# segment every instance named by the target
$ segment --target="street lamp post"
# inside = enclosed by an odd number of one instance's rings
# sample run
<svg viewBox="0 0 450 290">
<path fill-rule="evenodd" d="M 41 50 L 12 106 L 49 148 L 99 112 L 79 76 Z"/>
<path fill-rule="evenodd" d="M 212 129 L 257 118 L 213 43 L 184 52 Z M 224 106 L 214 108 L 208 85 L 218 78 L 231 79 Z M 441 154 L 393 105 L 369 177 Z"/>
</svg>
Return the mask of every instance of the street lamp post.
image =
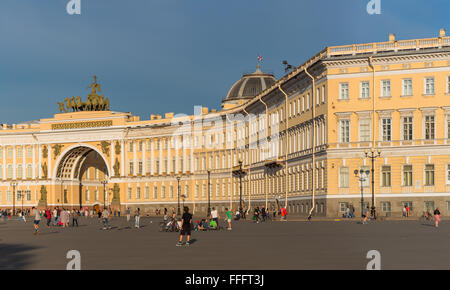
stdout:
<svg viewBox="0 0 450 290">
<path fill-rule="evenodd" d="M 374 148 L 371 148 L 371 150 L 365 150 L 365 155 L 366 157 L 371 159 L 371 166 L 372 164 L 371 173 L 372 173 L 371 178 L 372 201 L 371 214 L 374 219 L 376 219 L 375 199 L 374 196 L 374 176 L 375 178 L 374 171 L 374 163 L 375 159 L 381 156 L 381 152 L 378 148 L 376 152 Z"/>
<path fill-rule="evenodd" d="M 239 195 L 240 193 L 239 202 L 239 211 L 242 217 L 242 162 L 243 164 L 242 160 L 239 160 L 239 180 L 240 184 L 239 191 L 240 189 Z"/>
<path fill-rule="evenodd" d="M 178 184 L 177 188 L 178 192 L 177 197 L 178 195 L 178 204 L 177 215 L 180 215 L 180 181 L 181 177 L 179 176 L 177 176 L 177 180 Z"/>
<path fill-rule="evenodd" d="M 209 170 L 207 170 L 208 178 L 208 204 L 207 217 L 209 216 L 211 212 L 210 201 L 210 175 L 211 171 Z"/>
<path fill-rule="evenodd" d="M 103 184 L 104 190 L 104 209 L 106 209 L 106 201 L 107 197 L 106 190 L 106 184 L 109 182 L 105 179 L 107 178 L 104 179 L 100 182 Z"/>
<path fill-rule="evenodd" d="M 358 171 L 356 168 L 354 171 L 355 177 L 359 178 L 361 190 L 361 216 L 365 215 L 364 214 L 363 209 L 364 211 L 364 206 L 363 189 L 363 182 L 364 182 L 369 178 L 370 172 L 369 170 L 363 171 L 365 170 L 361 169 Z M 358 174 L 359 172 L 359 176 Z"/>
<path fill-rule="evenodd" d="M 13 181 L 9 184 L 13 187 L 13 216 L 15 216 L 15 189 L 18 184 L 17 182 Z"/>
</svg>

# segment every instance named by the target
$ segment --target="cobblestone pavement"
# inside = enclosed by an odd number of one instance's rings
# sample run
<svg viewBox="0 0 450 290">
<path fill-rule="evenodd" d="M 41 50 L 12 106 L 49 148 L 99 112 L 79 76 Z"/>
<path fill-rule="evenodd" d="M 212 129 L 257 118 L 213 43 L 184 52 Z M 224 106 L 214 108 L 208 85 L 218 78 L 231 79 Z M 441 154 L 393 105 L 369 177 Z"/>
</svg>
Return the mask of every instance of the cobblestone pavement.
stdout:
<svg viewBox="0 0 450 290">
<path fill-rule="evenodd" d="M 380 221 L 364 225 L 359 224 L 357 220 L 349 221 L 319 221 L 309 222 L 299 221 L 255 223 L 248 221 L 233 222 L 233 230 L 193 232 L 193 243 L 188 247 L 175 247 L 179 233 L 158 231 L 161 218 L 153 217 L 141 217 L 141 229 L 133 229 L 134 219 L 127 222 L 125 218 L 114 217 L 111 221 L 112 230 L 102 230 L 102 224 L 96 219 L 87 219 L 82 216 L 79 220 L 80 227 L 48 227 L 41 221 L 41 234 L 37 236 L 33 235 L 33 224 L 30 220 L 26 223 L 13 220 L 0 223 L 0 269 L 65 269 L 68 261 L 66 255 L 69 250 L 78 250 L 81 255 L 81 269 L 256 269 L 365 269 L 369 261 L 366 257 L 368 250 L 378 250 L 381 254 L 381 269 L 450 269 L 450 221 L 443 221 L 437 230 L 432 224 L 424 224 L 416 220 L 404 221 Z"/>
</svg>

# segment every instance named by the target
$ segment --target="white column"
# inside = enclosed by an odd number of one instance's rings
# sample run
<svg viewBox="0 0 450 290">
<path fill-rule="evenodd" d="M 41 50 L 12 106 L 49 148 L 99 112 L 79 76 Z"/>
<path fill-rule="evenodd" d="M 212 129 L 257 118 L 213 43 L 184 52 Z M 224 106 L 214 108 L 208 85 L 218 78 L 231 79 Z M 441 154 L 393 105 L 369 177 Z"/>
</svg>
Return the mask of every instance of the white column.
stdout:
<svg viewBox="0 0 450 290">
<path fill-rule="evenodd" d="M 14 146 L 16 145 L 12 146 L 13 150 L 13 178 L 15 181 L 16 177 L 16 146 Z"/>
<path fill-rule="evenodd" d="M 171 144 L 173 141 L 174 140 L 169 138 L 168 144 L 167 155 L 167 166 L 166 170 L 168 175 L 171 171 L 172 167 L 172 163 L 171 148 L 172 148 Z M 173 171 L 175 171 L 175 168 L 173 168 Z M 176 149 L 175 147 L 175 151 L 176 153 Z"/>
<path fill-rule="evenodd" d="M 26 157 L 25 150 L 26 152 L 26 148 L 23 144 L 22 149 L 22 175 L 25 180 L 26 178 Z"/>
<path fill-rule="evenodd" d="M 37 170 L 38 174 L 38 178 L 41 179 L 42 177 L 42 173 L 41 166 L 42 162 L 41 157 L 41 144 L 38 143 L 37 145 L 38 153 L 37 151 L 38 157 L 38 162 L 37 166 L 38 166 Z"/>
<path fill-rule="evenodd" d="M 36 179 L 36 155 L 35 157 L 36 153 L 36 145 L 34 144 L 30 146 L 32 146 L 32 178 L 33 180 Z"/>
<path fill-rule="evenodd" d="M 133 176 L 137 176 L 137 147 L 138 143 L 137 145 L 137 140 L 135 140 L 132 142 L 133 146 Z"/>
<path fill-rule="evenodd" d="M 3 180 L 6 180 L 6 166 L 7 168 L 6 159 L 6 146 L 3 146 L 2 151 L 3 155 L 2 153 L 3 161 L 3 169 L 2 167 L 3 173 Z M 6 201 L 6 197 L 5 195 L 5 199 Z"/>
<path fill-rule="evenodd" d="M 142 164 L 143 170 L 142 174 L 145 176 L 147 173 L 147 166 L 146 168 L 147 164 L 146 157 L 147 146 L 146 145 L 147 141 L 145 138 L 143 144 L 142 148 L 143 152 L 142 150 L 142 158 L 143 166 Z"/>
<path fill-rule="evenodd" d="M 160 149 L 164 147 L 162 146 L 164 145 L 160 144 L 159 157 L 160 164 L 158 174 L 161 174 L 162 170 L 164 164 L 162 156 L 162 151 L 164 150 Z M 159 142 L 161 140 L 160 138 Z"/>
<path fill-rule="evenodd" d="M 151 157 L 150 162 L 151 162 L 150 167 L 150 171 L 151 175 L 154 175 L 154 167 L 153 165 L 155 164 L 154 157 L 154 143 L 152 139 L 150 144 L 151 146 L 150 159 Z"/>
</svg>

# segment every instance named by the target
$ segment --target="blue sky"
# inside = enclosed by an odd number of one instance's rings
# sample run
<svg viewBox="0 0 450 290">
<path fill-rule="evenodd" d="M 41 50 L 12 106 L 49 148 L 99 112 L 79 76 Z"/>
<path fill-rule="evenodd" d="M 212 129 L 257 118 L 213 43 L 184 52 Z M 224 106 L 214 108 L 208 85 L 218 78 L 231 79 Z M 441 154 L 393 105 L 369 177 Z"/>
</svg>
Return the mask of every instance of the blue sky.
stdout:
<svg viewBox="0 0 450 290">
<path fill-rule="evenodd" d="M 89 92 L 86 88 L 96 73 L 102 86 L 102 93 L 111 99 L 111 108 L 116 111 L 131 112 L 147 120 L 152 113 L 171 112 L 193 114 L 194 104 L 220 109 L 220 102 L 234 82 L 244 73 L 255 70 L 258 53 L 263 56 L 262 70 L 274 73 L 278 79 L 283 73 L 282 59 L 296 66 L 327 46 L 380 41 L 385 41 L 391 31 L 399 39 L 437 37 L 440 28 L 450 29 L 448 14 L 450 4 L 449 0 L 381 0 L 382 15 L 369 15 L 366 11 L 367 0 L 131 0 L 82 0 L 82 15 L 68 15 L 65 8 L 69 0 L 0 0 L 0 101 L 0 123 L 13 123 L 50 117 L 58 111 L 56 103 L 68 96 L 80 96 L 84 99 Z"/>
</svg>

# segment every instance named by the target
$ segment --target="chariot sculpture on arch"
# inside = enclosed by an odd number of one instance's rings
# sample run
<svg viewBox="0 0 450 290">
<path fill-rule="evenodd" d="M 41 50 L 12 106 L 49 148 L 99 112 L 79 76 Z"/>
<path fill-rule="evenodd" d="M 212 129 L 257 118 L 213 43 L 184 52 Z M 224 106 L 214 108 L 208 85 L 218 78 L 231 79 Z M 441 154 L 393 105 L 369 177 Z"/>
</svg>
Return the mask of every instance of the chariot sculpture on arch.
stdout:
<svg viewBox="0 0 450 290">
<path fill-rule="evenodd" d="M 59 109 L 60 113 L 74 112 L 85 111 L 110 111 L 110 103 L 109 99 L 104 97 L 104 95 L 100 95 L 101 91 L 101 87 L 99 83 L 97 83 L 97 77 L 98 76 L 94 75 L 94 82 L 90 84 L 87 88 L 91 90 L 90 94 L 88 94 L 86 102 L 83 102 L 80 96 L 74 97 L 66 97 L 63 102 L 57 102 Z"/>
</svg>

